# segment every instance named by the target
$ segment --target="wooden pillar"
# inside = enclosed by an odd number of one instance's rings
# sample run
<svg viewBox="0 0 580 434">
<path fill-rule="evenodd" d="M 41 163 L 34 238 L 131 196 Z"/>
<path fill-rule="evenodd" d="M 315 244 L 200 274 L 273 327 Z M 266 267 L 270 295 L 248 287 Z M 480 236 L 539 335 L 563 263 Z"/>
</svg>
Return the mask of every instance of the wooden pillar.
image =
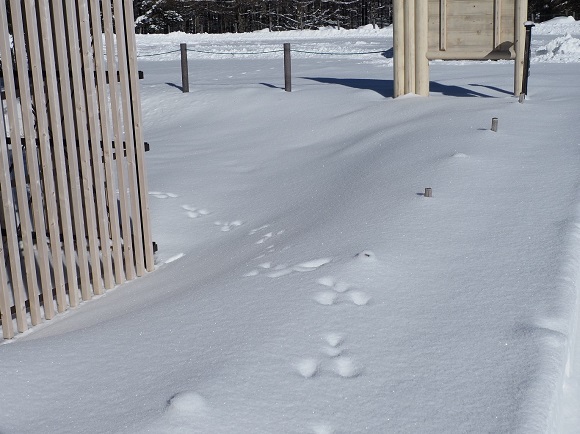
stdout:
<svg viewBox="0 0 580 434">
<path fill-rule="evenodd" d="M 428 0 L 415 0 L 415 73 L 415 91 L 418 95 L 425 96 L 429 96 L 429 62 L 427 58 L 428 44 Z"/>
<path fill-rule="evenodd" d="M 514 95 L 519 95 L 522 91 L 522 80 L 524 72 L 524 62 L 525 40 L 525 29 L 524 25 L 527 15 L 527 0 L 516 0 L 515 7 L 515 39 L 514 43 L 515 55 L 514 78 Z"/>
<path fill-rule="evenodd" d="M 405 62 L 405 94 L 410 93 L 415 93 L 415 2 L 412 0 L 408 0 L 404 2 L 404 34 L 405 50 L 404 54 Z"/>
<path fill-rule="evenodd" d="M 394 98 L 404 95 L 405 91 L 405 37 L 404 14 L 404 0 L 393 0 L 393 64 L 394 86 Z"/>
</svg>

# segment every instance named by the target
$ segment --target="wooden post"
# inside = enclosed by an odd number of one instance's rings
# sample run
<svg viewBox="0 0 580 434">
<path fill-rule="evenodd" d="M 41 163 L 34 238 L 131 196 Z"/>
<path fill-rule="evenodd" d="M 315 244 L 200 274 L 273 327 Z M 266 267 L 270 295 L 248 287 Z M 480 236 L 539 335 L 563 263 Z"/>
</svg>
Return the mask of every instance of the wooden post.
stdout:
<svg viewBox="0 0 580 434">
<path fill-rule="evenodd" d="M 492 117 L 492 124 L 491 129 L 493 132 L 497 132 L 498 130 L 498 118 L 494 117 L 493 119 Z"/>
<path fill-rule="evenodd" d="M 180 43 L 181 57 L 181 62 L 182 84 L 182 93 L 189 93 L 189 82 L 188 71 L 187 48 L 187 43 Z"/>
<path fill-rule="evenodd" d="M 291 50 L 290 43 L 284 43 L 284 65 L 285 87 L 285 92 L 291 92 L 292 85 L 291 80 Z"/>
<path fill-rule="evenodd" d="M 514 77 L 514 95 L 517 96 L 522 92 L 522 80 L 524 72 L 524 65 L 525 35 L 524 22 L 526 21 L 527 11 L 527 0 L 516 0 L 515 13 L 515 37 L 514 46 L 515 54 Z"/>
<path fill-rule="evenodd" d="M 425 190 L 424 197 L 431 198 L 432 196 L 432 188 L 425 188 Z"/>
<path fill-rule="evenodd" d="M 404 53 L 405 57 L 405 66 L 404 70 L 405 82 L 405 94 L 411 93 L 415 93 L 415 26 L 415 2 L 411 0 L 404 2 L 404 37 L 405 49 Z"/>
<path fill-rule="evenodd" d="M 394 97 L 396 98 L 405 94 L 405 32 L 404 9 L 404 0 L 393 0 L 394 15 L 393 16 L 393 68 L 394 90 Z"/>
<path fill-rule="evenodd" d="M 428 45 L 428 0 L 415 0 L 415 31 L 416 37 L 415 60 L 415 91 L 418 95 L 425 96 L 429 96 L 429 62 L 427 57 Z"/>
</svg>

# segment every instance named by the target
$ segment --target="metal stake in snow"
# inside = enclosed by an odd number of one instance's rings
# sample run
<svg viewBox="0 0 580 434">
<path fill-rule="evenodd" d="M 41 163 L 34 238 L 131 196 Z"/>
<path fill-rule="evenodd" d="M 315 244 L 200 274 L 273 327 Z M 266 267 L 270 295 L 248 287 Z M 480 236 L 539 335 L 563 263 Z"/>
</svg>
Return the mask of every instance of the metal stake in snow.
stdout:
<svg viewBox="0 0 580 434">
<path fill-rule="evenodd" d="M 291 56 L 290 43 L 284 43 L 284 64 L 285 86 L 285 92 L 291 92 L 291 86 L 292 88 L 291 79 Z"/>
<path fill-rule="evenodd" d="M 494 117 L 493 119 L 492 117 L 492 123 L 491 130 L 495 132 L 497 132 L 498 128 L 498 118 Z"/>
<path fill-rule="evenodd" d="M 527 92 L 529 73 L 530 67 L 531 45 L 531 35 L 532 27 L 535 26 L 533 22 L 527 21 L 524 25 L 526 29 L 525 45 L 524 56 L 524 66 L 522 86 L 522 93 L 527 96 L 528 90 Z"/>
<path fill-rule="evenodd" d="M 187 43 L 180 43 L 181 57 L 181 61 L 182 83 L 182 93 L 188 93 L 189 91 L 188 64 L 187 53 Z"/>
<path fill-rule="evenodd" d="M 424 198 L 425 197 L 431 198 L 432 196 L 432 188 L 425 188 Z"/>
</svg>

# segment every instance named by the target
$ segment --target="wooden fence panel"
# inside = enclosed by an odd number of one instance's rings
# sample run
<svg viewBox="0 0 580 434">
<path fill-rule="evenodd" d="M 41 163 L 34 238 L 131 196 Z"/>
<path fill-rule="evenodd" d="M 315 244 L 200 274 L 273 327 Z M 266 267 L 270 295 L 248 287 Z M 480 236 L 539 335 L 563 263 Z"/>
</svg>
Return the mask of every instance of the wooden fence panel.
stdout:
<svg viewBox="0 0 580 434">
<path fill-rule="evenodd" d="M 143 236 L 142 254 L 144 254 L 145 265 L 146 271 L 153 271 L 154 267 L 153 248 L 153 241 L 151 236 L 149 214 L 147 182 L 147 175 L 145 167 L 145 154 L 142 123 L 140 95 L 138 91 L 138 76 L 136 52 L 137 54 L 135 35 L 134 30 L 127 33 L 129 74 L 130 80 L 131 98 L 132 106 L 135 112 L 133 121 L 136 149 L 136 159 L 138 198 L 139 204 L 138 213 L 142 220 Z M 134 14 L 132 3 L 125 2 L 125 25 L 128 29 L 132 28 L 134 21 Z M 143 261 L 137 261 L 138 264 Z"/>
<path fill-rule="evenodd" d="M 36 279 L 31 279 L 33 271 L 35 276 L 34 253 L 32 245 L 32 230 L 28 211 L 19 214 L 18 223 L 14 213 L 15 209 L 28 210 L 28 201 L 22 151 L 18 143 L 20 139 L 20 128 L 18 112 L 19 106 L 16 93 L 16 86 L 13 73 L 14 67 L 7 23 L 8 19 L 5 2 L 0 2 L 0 30 L 2 34 L 0 41 L 0 54 L 2 61 L 3 82 L 7 108 L 8 126 L 5 130 L 9 132 L 9 138 L 5 138 L 6 144 L 9 139 L 15 139 L 17 146 L 6 147 L 5 154 L 7 171 L 3 171 L 5 181 L 2 185 L 3 197 L 8 197 L 12 195 L 12 179 L 14 177 L 16 200 L 8 202 L 4 199 L 4 222 L 9 243 L 9 258 L 11 274 L 12 291 L 18 331 L 22 332 L 28 329 L 25 307 L 26 296 L 22 273 L 20 243 L 22 247 L 22 251 L 28 291 L 32 293 L 38 292 Z M 7 209 L 6 203 L 11 203 L 11 209 Z"/>
<path fill-rule="evenodd" d="M 18 333 L 55 316 L 55 310 L 62 312 L 93 296 L 153 269 L 153 244 L 151 238 L 137 68 L 132 2 L 117 0 L 80 0 L 76 2 L 41 0 L 0 0 L 0 82 L 2 115 L 0 134 L 0 182 L 2 239 L 0 246 L 0 318 L 4 338 L 14 337 L 14 320 Z"/>
<path fill-rule="evenodd" d="M 57 194 L 55 196 L 60 210 L 59 231 L 62 236 L 62 246 L 66 271 L 66 283 L 55 271 L 55 285 L 57 305 L 57 310 L 60 314 L 67 309 L 66 286 L 73 289 L 77 284 L 77 278 L 76 261 L 70 207 L 68 177 L 68 170 L 63 146 L 53 146 L 54 165 L 53 169 L 55 173 Z M 63 134 L 63 128 L 61 123 L 62 115 L 60 107 L 58 80 L 56 68 L 45 68 L 46 74 L 46 84 L 51 133 L 54 143 L 64 143 Z M 53 32 L 50 13 L 49 0 L 39 0 L 39 15 L 41 30 L 44 39 L 43 50 L 43 58 L 46 65 L 57 65 L 55 57 Z M 55 269 L 64 265 L 58 263 L 60 243 L 51 235 L 51 248 Z"/>
<path fill-rule="evenodd" d="M 111 0 L 103 0 L 103 21 L 105 29 L 105 34 L 107 57 L 107 69 L 109 80 L 109 93 L 111 106 L 113 129 L 113 140 L 116 145 L 115 150 L 115 155 L 122 153 L 122 147 L 119 145 L 124 142 L 123 128 L 121 120 L 121 110 L 120 93 L 116 78 L 119 74 L 117 69 L 116 56 L 117 51 L 114 29 L 114 19 Z M 119 200 L 120 230 L 122 234 L 128 234 L 131 230 L 129 210 L 127 204 L 127 193 L 125 167 L 123 158 L 116 158 L 117 183 Z M 124 263 L 124 273 L 116 273 L 117 283 L 123 283 L 124 279 L 131 280 L 134 278 L 133 252 L 132 243 L 127 242 L 123 242 L 122 248 Z"/>
</svg>

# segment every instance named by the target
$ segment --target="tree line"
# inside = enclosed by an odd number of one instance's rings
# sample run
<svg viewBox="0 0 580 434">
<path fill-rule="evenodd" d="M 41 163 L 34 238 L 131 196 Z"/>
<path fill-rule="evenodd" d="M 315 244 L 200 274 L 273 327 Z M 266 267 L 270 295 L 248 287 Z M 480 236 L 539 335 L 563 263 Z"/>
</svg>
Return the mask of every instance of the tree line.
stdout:
<svg viewBox="0 0 580 434">
<path fill-rule="evenodd" d="M 272 31 L 303 29 L 316 29 L 327 26 L 343 28 L 355 28 L 370 24 L 380 27 L 392 24 L 392 0 L 134 0 L 137 33 L 166 33 L 176 31 L 191 33 L 239 33 L 268 29 Z M 529 0 L 529 17 L 539 21 L 562 15 L 574 15 L 580 20 L 580 0 Z"/>
<path fill-rule="evenodd" d="M 303 29 L 315 29 L 327 26 L 336 26 L 346 28 L 354 28 L 364 25 L 386 26 L 392 22 L 392 0 L 134 0 L 136 22 L 137 33 L 162 33 L 174 31 L 182 31 L 190 33 L 206 33 L 247 32 L 268 29 L 272 31 Z"/>
</svg>

